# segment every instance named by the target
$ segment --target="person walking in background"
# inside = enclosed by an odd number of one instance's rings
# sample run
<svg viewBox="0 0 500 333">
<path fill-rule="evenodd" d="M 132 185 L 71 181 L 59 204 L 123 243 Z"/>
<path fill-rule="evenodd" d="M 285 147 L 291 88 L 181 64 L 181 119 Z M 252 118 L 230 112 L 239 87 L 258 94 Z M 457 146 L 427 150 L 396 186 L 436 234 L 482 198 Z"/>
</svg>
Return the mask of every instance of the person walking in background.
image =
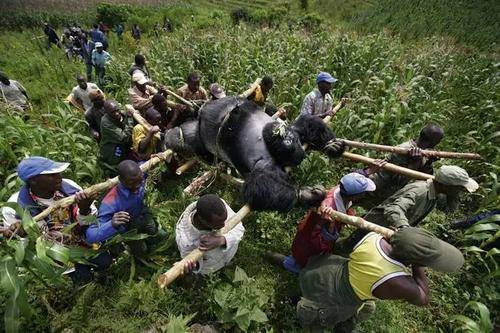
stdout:
<svg viewBox="0 0 500 333">
<path fill-rule="evenodd" d="M 43 30 L 48 39 L 47 40 L 47 47 L 50 48 L 51 48 L 52 44 L 54 44 L 60 48 L 60 41 L 55 30 L 46 22 L 45 21 Z"/>
<path fill-rule="evenodd" d="M 118 39 L 121 40 L 123 39 L 123 35 L 124 29 L 123 25 L 120 23 L 119 23 L 115 25 L 114 30 L 115 33 Z"/>
<path fill-rule="evenodd" d="M 134 24 L 132 28 L 132 37 L 137 41 L 139 41 L 141 38 L 141 31 L 138 25 L 136 24 Z"/>
<path fill-rule="evenodd" d="M 27 93 L 25 88 L 18 82 L 14 80 L 10 80 L 4 72 L 0 72 L 0 96 L 1 100 L 10 106 L 21 111 L 24 111 L 29 108 L 29 97 Z"/>
<path fill-rule="evenodd" d="M 107 63 L 111 60 L 111 56 L 108 52 L 103 50 L 103 45 L 100 41 L 95 43 L 95 48 L 92 52 L 92 62 L 94 66 L 98 85 L 103 88 L 105 81 L 104 82 L 105 73 L 105 68 Z"/>
</svg>

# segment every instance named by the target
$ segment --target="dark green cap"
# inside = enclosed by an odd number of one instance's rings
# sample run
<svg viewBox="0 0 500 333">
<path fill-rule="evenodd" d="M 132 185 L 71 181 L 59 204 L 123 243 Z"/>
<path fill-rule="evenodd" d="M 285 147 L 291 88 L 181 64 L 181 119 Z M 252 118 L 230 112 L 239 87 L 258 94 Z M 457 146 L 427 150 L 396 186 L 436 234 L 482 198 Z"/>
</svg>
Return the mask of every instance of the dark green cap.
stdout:
<svg viewBox="0 0 500 333">
<path fill-rule="evenodd" d="M 397 230 L 390 239 L 394 256 L 406 264 L 430 267 L 436 270 L 446 272 L 456 272 L 464 263 L 464 258 L 461 252 L 455 247 L 448 243 L 441 240 L 426 230 L 420 228 L 410 227 L 406 227 Z"/>
</svg>

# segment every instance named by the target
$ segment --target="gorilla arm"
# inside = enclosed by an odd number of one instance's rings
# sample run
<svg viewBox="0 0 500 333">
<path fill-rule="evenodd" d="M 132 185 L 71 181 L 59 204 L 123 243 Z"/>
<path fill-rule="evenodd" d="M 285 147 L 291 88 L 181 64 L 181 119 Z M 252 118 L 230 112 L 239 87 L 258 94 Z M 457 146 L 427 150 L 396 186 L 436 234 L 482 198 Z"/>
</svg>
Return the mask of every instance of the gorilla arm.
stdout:
<svg viewBox="0 0 500 333">
<path fill-rule="evenodd" d="M 243 188 L 243 200 L 248 203 L 253 210 L 274 210 L 286 212 L 292 209 L 294 205 L 298 203 L 304 206 L 319 206 L 326 194 L 324 189 L 307 187 L 299 188 L 291 184 L 288 179 L 288 175 L 284 172 L 282 168 L 269 161 L 258 161 L 252 172 L 247 175 Z"/>
</svg>

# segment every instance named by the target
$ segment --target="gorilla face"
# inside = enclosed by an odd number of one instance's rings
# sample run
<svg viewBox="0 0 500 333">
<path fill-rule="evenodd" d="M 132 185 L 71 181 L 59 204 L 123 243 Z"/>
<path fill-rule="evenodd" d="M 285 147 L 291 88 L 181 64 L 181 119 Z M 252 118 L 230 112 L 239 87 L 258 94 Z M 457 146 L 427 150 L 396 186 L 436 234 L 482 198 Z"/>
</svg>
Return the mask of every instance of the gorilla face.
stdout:
<svg viewBox="0 0 500 333">
<path fill-rule="evenodd" d="M 269 151 L 276 163 L 282 167 L 290 166 L 293 167 L 299 165 L 305 157 L 305 152 L 302 147 L 298 133 L 292 128 L 283 128 L 283 125 L 278 122 L 273 122 L 265 125 L 263 132 L 264 140 Z"/>
</svg>

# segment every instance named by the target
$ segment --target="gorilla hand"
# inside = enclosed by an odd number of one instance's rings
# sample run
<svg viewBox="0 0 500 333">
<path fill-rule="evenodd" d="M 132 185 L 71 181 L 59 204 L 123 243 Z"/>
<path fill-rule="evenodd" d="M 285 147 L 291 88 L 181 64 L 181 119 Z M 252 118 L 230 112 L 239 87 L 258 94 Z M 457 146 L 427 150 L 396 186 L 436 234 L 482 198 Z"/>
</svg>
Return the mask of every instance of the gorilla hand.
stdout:
<svg viewBox="0 0 500 333">
<path fill-rule="evenodd" d="M 323 186 L 318 185 L 311 187 L 307 186 L 305 187 L 299 188 L 298 195 L 298 202 L 304 206 L 308 207 L 311 206 L 315 207 L 319 206 L 326 196 L 326 192 Z"/>
<path fill-rule="evenodd" d="M 344 153 L 345 149 L 345 144 L 343 140 L 339 139 L 331 139 L 331 140 L 327 142 L 322 151 L 330 157 L 335 158 L 339 157 Z"/>
</svg>

